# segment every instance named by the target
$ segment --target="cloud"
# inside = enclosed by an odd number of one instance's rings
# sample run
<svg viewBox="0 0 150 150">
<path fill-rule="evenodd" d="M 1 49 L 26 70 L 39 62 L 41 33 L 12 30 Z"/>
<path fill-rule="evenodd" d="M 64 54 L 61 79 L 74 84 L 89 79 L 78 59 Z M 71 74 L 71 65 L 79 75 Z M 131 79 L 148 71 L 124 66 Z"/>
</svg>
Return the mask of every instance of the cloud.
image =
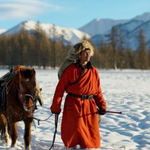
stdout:
<svg viewBox="0 0 150 150">
<path fill-rule="evenodd" d="M 24 18 L 31 17 L 40 13 L 42 13 L 41 10 L 42 9 L 37 8 L 37 7 L 25 5 L 17 4 L 5 4 L 1 6 L 0 7 L 0 11 L 1 17 L 0 15 L 0 20 L 15 19 L 19 19 Z"/>
<path fill-rule="evenodd" d="M 49 3 L 45 1 L 35 0 L 5 0 L 1 0 L 0 5 L 0 20 L 14 20 L 26 19 L 31 18 L 44 13 L 48 10 L 53 11 L 59 11 L 63 9 L 61 6 L 54 5 Z"/>
</svg>

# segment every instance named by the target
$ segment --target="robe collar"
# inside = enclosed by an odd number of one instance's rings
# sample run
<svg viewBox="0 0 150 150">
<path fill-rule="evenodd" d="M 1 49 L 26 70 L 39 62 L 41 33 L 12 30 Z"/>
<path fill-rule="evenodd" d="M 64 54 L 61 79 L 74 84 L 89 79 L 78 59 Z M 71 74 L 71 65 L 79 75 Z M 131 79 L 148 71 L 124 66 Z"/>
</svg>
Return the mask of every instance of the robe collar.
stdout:
<svg viewBox="0 0 150 150">
<path fill-rule="evenodd" d="M 81 68 L 82 70 L 87 69 L 92 69 L 93 68 L 90 61 L 88 62 L 86 66 L 82 66 L 81 62 L 78 60 L 75 64 L 76 66 Z"/>
</svg>

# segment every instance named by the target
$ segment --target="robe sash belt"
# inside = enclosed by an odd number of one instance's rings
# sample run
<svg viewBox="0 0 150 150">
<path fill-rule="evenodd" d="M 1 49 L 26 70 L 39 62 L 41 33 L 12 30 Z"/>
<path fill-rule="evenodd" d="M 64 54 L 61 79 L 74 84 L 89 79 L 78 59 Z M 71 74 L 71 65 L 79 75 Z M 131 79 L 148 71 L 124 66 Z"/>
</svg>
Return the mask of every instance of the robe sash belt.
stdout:
<svg viewBox="0 0 150 150">
<path fill-rule="evenodd" d="M 91 99 L 95 96 L 93 95 L 79 95 L 72 93 L 68 93 L 68 95 L 69 95 L 80 98 L 83 100 L 87 99 Z"/>
</svg>

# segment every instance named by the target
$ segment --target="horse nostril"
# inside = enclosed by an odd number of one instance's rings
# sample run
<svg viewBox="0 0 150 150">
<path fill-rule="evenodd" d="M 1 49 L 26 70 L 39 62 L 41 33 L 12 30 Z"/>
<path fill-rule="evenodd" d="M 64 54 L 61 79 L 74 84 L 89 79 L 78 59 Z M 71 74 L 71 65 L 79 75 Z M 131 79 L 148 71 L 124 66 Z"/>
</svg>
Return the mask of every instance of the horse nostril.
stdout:
<svg viewBox="0 0 150 150">
<path fill-rule="evenodd" d="M 29 99 L 28 106 L 29 104 L 29 108 L 33 106 L 33 103 L 32 99 Z"/>
</svg>

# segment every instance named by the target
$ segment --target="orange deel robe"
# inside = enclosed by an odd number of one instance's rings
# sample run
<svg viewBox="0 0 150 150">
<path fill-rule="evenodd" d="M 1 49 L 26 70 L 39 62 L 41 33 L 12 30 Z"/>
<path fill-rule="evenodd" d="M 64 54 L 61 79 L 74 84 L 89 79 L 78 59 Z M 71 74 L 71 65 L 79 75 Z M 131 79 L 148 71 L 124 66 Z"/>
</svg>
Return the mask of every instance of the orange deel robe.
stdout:
<svg viewBox="0 0 150 150">
<path fill-rule="evenodd" d="M 86 69 L 82 75 L 81 79 L 76 83 L 71 85 L 70 83 L 72 83 L 76 81 L 79 77 L 82 71 L 81 66 L 80 68 L 78 64 L 73 64 L 67 68 L 61 78 L 57 85 L 53 100 L 53 102 L 50 108 L 52 112 L 59 113 L 61 112 L 61 103 L 64 92 L 68 93 L 72 93 L 80 95 L 95 95 L 94 98 L 90 99 L 81 100 L 81 98 L 76 97 L 69 95 L 66 96 L 63 112 L 62 122 L 61 127 L 61 136 L 64 143 L 67 148 L 72 147 L 79 145 L 83 148 L 99 148 L 100 146 L 100 141 L 99 126 L 98 121 L 97 106 L 101 108 L 106 109 L 106 104 L 101 91 L 99 75 L 96 69 L 92 66 L 92 68 L 88 69 Z"/>
</svg>

